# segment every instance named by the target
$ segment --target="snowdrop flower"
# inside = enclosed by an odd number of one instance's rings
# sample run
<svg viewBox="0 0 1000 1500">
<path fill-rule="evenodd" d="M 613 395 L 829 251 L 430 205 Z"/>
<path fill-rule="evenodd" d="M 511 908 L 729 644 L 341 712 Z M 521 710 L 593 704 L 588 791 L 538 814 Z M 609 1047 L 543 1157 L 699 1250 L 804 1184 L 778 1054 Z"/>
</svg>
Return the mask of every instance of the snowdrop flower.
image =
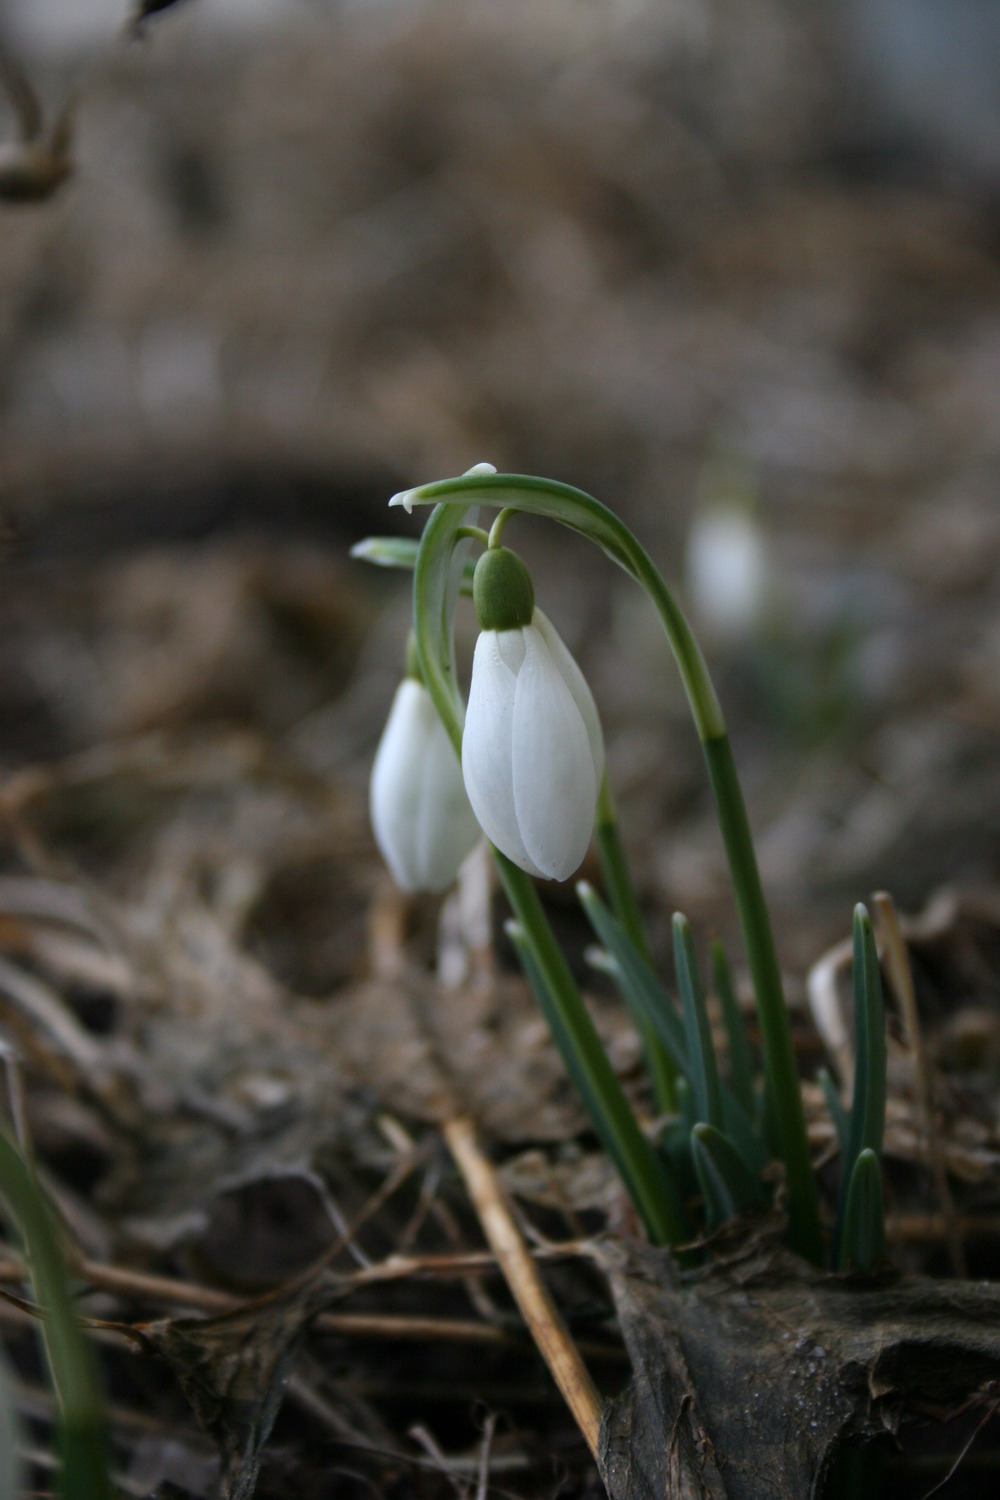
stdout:
<svg viewBox="0 0 1000 1500">
<path fill-rule="evenodd" d="M 722 640 L 736 640 L 752 632 L 760 623 L 766 608 L 770 581 L 768 561 L 762 530 L 744 505 L 712 502 L 702 505 L 696 513 L 688 537 L 686 559 L 688 587 L 693 604 L 704 624 Z"/>
<path fill-rule="evenodd" d="M 530 576 L 521 560 L 506 548 L 493 547 L 480 557 L 474 577 L 474 600 L 481 630 L 476 647 L 462 750 L 462 767 L 470 803 L 486 835 L 508 858 L 531 875 L 566 880 L 582 862 L 593 832 L 597 797 L 604 770 L 603 740 L 596 707 L 580 670 L 549 620 L 535 606 Z"/>
<path fill-rule="evenodd" d="M 370 815 L 376 842 L 396 882 L 405 890 L 439 892 L 452 883 L 462 862 L 481 834 L 466 794 L 459 762 L 430 696 L 411 661 L 412 670 L 397 689 L 375 757 L 370 784 Z"/>
</svg>

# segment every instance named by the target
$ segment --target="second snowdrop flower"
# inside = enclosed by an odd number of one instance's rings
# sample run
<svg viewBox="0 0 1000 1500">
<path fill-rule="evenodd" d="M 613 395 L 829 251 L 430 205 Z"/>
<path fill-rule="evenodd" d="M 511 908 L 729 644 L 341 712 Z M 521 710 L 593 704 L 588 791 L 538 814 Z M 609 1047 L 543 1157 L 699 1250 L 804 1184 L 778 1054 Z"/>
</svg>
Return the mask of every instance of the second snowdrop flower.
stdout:
<svg viewBox="0 0 1000 1500">
<path fill-rule="evenodd" d="M 455 879 L 459 866 L 481 835 L 465 792 L 457 757 L 418 670 L 412 646 L 408 654 L 408 673 L 397 690 L 374 761 L 370 786 L 370 813 L 377 844 L 397 883 L 407 891 L 441 892 Z"/>
<path fill-rule="evenodd" d="M 493 843 L 519 867 L 533 875 L 565 881 L 584 859 L 593 831 L 597 798 L 604 770 L 604 747 L 597 711 L 583 675 L 549 620 L 535 606 L 531 579 L 522 561 L 506 548 L 492 547 L 479 558 L 474 579 L 474 601 L 481 631 L 476 647 L 462 749 L 462 766 L 467 794 L 481 826 Z"/>
</svg>

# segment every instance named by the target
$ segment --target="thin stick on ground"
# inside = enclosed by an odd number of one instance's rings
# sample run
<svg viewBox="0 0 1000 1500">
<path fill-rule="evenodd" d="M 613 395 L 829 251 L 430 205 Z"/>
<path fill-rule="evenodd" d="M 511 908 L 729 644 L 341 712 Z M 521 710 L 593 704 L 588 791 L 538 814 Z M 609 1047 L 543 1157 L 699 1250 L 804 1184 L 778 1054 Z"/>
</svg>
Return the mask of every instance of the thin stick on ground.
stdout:
<svg viewBox="0 0 1000 1500">
<path fill-rule="evenodd" d="M 888 892 L 876 892 L 873 897 L 878 933 L 883 948 L 883 958 L 891 985 L 899 1003 L 908 1042 L 914 1059 L 916 1090 L 928 1160 L 944 1225 L 946 1245 L 954 1274 L 961 1279 L 967 1276 L 967 1263 L 958 1227 L 957 1213 L 951 1191 L 936 1121 L 932 1072 L 917 1008 L 912 973 L 905 941 L 893 899 Z"/>
<path fill-rule="evenodd" d="M 458 1115 L 445 1122 L 442 1132 L 466 1185 L 484 1233 L 534 1341 L 572 1413 L 592 1454 L 597 1457 L 602 1408 L 600 1397 L 571 1338 L 542 1281 L 536 1265 L 517 1226 L 496 1173 L 479 1146 L 475 1125 L 468 1116 Z"/>
<path fill-rule="evenodd" d="M 523 1337 L 492 1324 L 465 1319 L 386 1313 L 321 1312 L 312 1322 L 316 1332 L 337 1337 L 480 1344 L 516 1350 L 524 1347 Z M 211 1287 L 85 1260 L 75 1263 L 73 1272 L 91 1287 L 133 1300 L 175 1306 L 212 1315 L 224 1315 L 246 1306 L 246 1299 Z M 471 1267 L 479 1272 L 495 1269 L 497 1262 L 492 1252 L 461 1256 L 395 1257 L 358 1275 L 358 1287 L 411 1277 L 419 1279 L 427 1275 L 448 1276 L 464 1279 Z M 23 1261 L 12 1256 L 0 1259 L 0 1319 L 34 1323 L 37 1314 L 19 1309 L 14 1301 L 3 1298 L 3 1284 L 22 1281 L 27 1273 Z M 615 1344 L 594 1342 L 579 1346 L 596 1358 L 617 1360 L 624 1356 Z M 580 1242 L 546 1248 L 544 1253 L 552 1258 L 583 1253 Z M 348 1276 L 345 1288 L 354 1280 Z"/>
</svg>

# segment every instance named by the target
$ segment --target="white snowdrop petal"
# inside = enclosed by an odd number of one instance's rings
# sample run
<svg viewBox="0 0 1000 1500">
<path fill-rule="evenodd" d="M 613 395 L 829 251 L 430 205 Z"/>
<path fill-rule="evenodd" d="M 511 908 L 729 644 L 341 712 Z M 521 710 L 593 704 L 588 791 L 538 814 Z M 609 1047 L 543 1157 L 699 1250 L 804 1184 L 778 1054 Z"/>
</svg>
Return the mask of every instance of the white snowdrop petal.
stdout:
<svg viewBox="0 0 1000 1500">
<path fill-rule="evenodd" d="M 525 642 L 522 628 L 510 630 L 486 632 L 493 637 L 500 660 L 509 671 L 516 676 L 525 659 Z"/>
<path fill-rule="evenodd" d="M 415 749 L 421 738 L 421 697 L 426 691 L 413 679 L 407 678 L 397 688 L 372 768 L 369 799 L 370 817 L 377 844 L 395 880 L 405 889 L 416 889 L 413 831 L 420 794 L 419 777 Z"/>
<path fill-rule="evenodd" d="M 533 622 L 543 637 L 556 665 L 580 712 L 588 735 L 598 788 L 604 776 L 605 756 L 603 733 L 597 708 L 584 675 L 556 629 L 546 615 L 536 607 Z"/>
<path fill-rule="evenodd" d="M 584 858 L 593 830 L 598 785 L 589 735 L 581 712 L 542 632 L 534 625 L 524 628 L 525 658 L 517 677 L 513 716 L 513 797 L 518 829 L 530 860 L 549 878 L 564 880 L 576 870 Z"/>
<path fill-rule="evenodd" d="M 497 631 L 482 631 L 476 644 L 462 748 L 462 765 L 466 792 L 481 827 L 491 841 L 518 866 L 535 875 L 542 873 L 529 856 L 518 828 L 513 795 L 512 760 L 514 703 L 517 679 L 503 659 Z M 503 632 L 504 637 L 521 632 Z"/>
<path fill-rule="evenodd" d="M 459 763 L 425 687 L 413 678 L 407 678 L 398 687 L 374 762 L 370 786 L 370 814 L 376 842 L 396 882 L 406 890 L 442 891 L 455 877 L 458 867 L 478 839 L 479 826 L 466 797 Z"/>
<path fill-rule="evenodd" d="M 420 888 L 432 892 L 442 891 L 454 881 L 458 868 L 480 837 L 480 827 L 467 797 L 460 762 L 440 718 L 430 703 L 435 720 L 428 733 L 425 753 L 428 765 L 434 768 L 434 774 L 425 776 L 415 824 L 415 856 L 420 875 Z"/>
</svg>

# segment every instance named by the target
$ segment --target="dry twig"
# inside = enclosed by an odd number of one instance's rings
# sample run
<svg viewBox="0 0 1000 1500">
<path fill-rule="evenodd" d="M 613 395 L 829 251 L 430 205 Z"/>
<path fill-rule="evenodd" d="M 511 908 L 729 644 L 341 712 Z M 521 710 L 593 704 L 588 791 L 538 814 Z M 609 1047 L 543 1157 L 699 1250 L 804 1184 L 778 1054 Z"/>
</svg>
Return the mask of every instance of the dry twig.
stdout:
<svg viewBox="0 0 1000 1500">
<path fill-rule="evenodd" d="M 912 974 L 905 941 L 892 897 L 886 892 L 876 892 L 873 897 L 878 933 L 882 947 L 882 955 L 891 985 L 900 1007 L 907 1039 L 914 1060 L 917 1101 L 923 1129 L 928 1164 L 932 1174 L 943 1221 L 946 1242 L 953 1272 L 959 1278 L 967 1276 L 966 1258 L 958 1229 L 956 1208 L 951 1192 L 935 1114 L 933 1076 L 917 1008 Z"/>
<path fill-rule="evenodd" d="M 537 1268 L 512 1215 L 498 1177 L 479 1146 L 475 1126 L 468 1116 L 456 1116 L 444 1123 L 443 1132 L 476 1209 L 483 1231 L 533 1338 L 593 1455 L 597 1456 L 603 1404 L 577 1350 L 542 1281 Z"/>
</svg>

